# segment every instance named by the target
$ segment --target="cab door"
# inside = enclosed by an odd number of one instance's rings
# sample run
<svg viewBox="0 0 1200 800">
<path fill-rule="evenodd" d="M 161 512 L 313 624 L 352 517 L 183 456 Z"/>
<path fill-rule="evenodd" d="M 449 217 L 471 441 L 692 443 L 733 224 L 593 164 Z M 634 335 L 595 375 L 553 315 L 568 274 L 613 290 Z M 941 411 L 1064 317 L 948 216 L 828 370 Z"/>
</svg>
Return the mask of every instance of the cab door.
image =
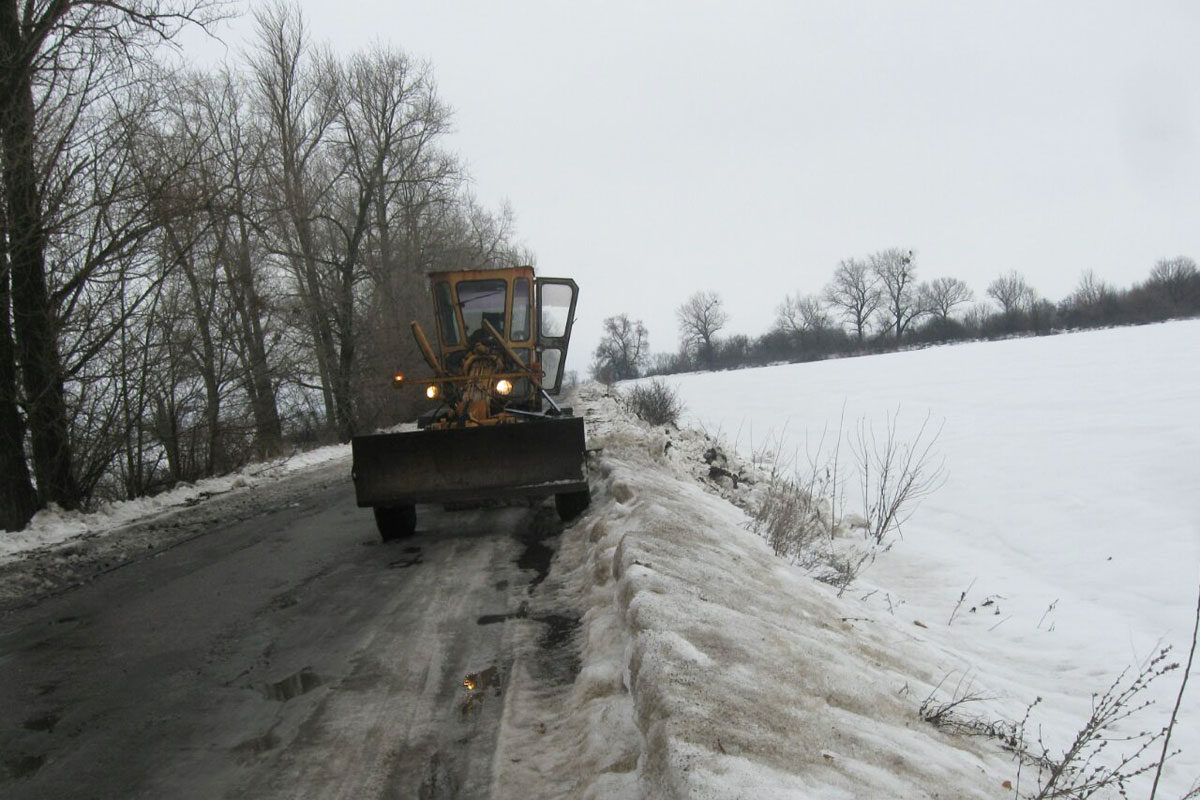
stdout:
<svg viewBox="0 0 1200 800">
<path fill-rule="evenodd" d="M 537 312 L 538 328 L 537 347 L 543 371 L 543 388 L 548 394 L 557 395 L 561 388 L 571 330 L 573 326 L 578 289 L 575 282 L 568 278 L 538 278 L 536 282 L 537 288 Z"/>
</svg>

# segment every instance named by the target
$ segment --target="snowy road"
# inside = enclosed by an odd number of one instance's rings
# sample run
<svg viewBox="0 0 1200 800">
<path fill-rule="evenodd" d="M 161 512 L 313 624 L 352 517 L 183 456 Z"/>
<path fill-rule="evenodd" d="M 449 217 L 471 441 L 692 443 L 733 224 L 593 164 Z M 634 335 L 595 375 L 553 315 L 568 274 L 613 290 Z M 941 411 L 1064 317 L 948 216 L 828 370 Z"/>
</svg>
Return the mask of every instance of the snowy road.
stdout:
<svg viewBox="0 0 1200 800">
<path fill-rule="evenodd" d="M 508 508 L 450 513 L 424 508 L 416 538 L 386 545 L 378 543 L 370 513 L 355 507 L 346 462 L 339 461 L 289 480 L 265 513 L 213 523 L 213 510 L 191 509 L 170 525 L 187 527 L 189 514 L 210 516 L 205 532 L 27 608 L 8 611 L 0 620 L 0 791 L 5 798 L 110 797 L 472 797 L 486 796 L 515 640 L 539 624 L 522 618 L 523 603 L 545 575 L 558 526 L 550 509 Z M 553 635 L 538 640 L 553 648 Z"/>
</svg>

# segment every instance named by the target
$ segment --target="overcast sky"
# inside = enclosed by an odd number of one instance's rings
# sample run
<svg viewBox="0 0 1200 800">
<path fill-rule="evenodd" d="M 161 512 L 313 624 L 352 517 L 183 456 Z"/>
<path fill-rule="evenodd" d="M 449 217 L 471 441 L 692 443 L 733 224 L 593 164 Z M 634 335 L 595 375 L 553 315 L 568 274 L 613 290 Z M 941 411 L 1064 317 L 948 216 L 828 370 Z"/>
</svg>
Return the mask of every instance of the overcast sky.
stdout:
<svg viewBox="0 0 1200 800">
<path fill-rule="evenodd" d="M 624 312 L 647 323 L 653 351 L 677 349 L 676 307 L 697 288 L 718 291 L 732 317 L 728 332 L 758 335 L 768 329 L 784 294 L 818 292 L 840 260 L 892 246 L 915 250 L 919 279 L 958 276 L 982 296 L 989 280 L 1015 268 L 1043 295 L 1057 301 L 1070 292 L 1085 268 L 1122 288 L 1144 278 L 1157 258 L 1184 254 L 1200 259 L 1200 3 L 1088 2 L 651 2 L 301 0 L 311 34 L 345 55 L 377 39 L 432 63 L 443 99 L 453 108 L 456 131 L 448 142 L 471 170 L 476 196 L 491 208 L 509 200 L 518 216 L 519 239 L 536 253 L 539 274 L 575 277 L 582 289 L 571 366 L 584 373 L 604 317 Z M 234 54 L 251 31 L 245 19 L 220 29 Z M 210 54 L 209 43 L 188 51 Z"/>
</svg>

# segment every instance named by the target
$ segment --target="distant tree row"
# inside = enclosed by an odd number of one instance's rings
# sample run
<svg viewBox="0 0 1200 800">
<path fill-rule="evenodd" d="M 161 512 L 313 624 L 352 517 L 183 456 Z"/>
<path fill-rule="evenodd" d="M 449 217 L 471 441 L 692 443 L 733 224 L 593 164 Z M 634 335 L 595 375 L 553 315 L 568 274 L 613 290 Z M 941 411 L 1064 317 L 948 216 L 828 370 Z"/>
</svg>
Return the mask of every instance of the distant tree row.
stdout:
<svg viewBox="0 0 1200 800">
<path fill-rule="evenodd" d="M 256 4 L 257 42 L 240 62 L 210 71 L 173 71 L 156 54 L 186 24 L 211 24 L 226 6 L 215 0 L 133 0 L 122 2 L 0 2 L 0 139 L 4 190 L 0 208 L 0 527 L 13 531 L 49 502 L 76 509 L 94 498 L 133 497 L 237 467 L 250 458 L 279 454 L 289 441 L 341 440 L 402 415 L 396 399 L 382 392 L 401 352 L 410 352 L 407 321 L 425 317 L 426 272 L 529 262 L 511 243 L 512 214 L 483 210 L 472 199 L 461 163 L 442 143 L 451 119 L 428 66 L 380 44 L 346 57 L 312 46 L 299 13 L 283 3 Z"/>
<path fill-rule="evenodd" d="M 605 320 L 605 335 L 595 353 L 591 374 L 603 381 L 704 369 L 721 369 L 785 361 L 807 361 L 842 355 L 882 352 L 910 345 L 1048 333 L 1056 330 L 1134 324 L 1200 314 L 1200 270 L 1192 259 L 1183 256 L 1157 261 L 1146 280 L 1127 289 L 1117 289 L 1098 278 L 1091 269 L 1083 273 L 1075 290 L 1058 304 L 1042 298 L 1017 270 L 1001 274 L 986 287 L 987 302 L 977 302 L 971 287 L 955 277 L 942 277 L 919 283 L 914 251 L 893 248 L 839 262 L 828 285 L 818 294 L 788 294 L 778 306 L 772 330 L 754 339 L 743 335 L 719 336 L 730 320 L 719 295 L 708 290 L 695 293 L 677 308 L 679 351 L 641 356 L 640 360 L 622 362 L 621 370 L 613 369 L 613 323 L 638 329 L 645 339 L 645 326 L 622 315 Z"/>
</svg>

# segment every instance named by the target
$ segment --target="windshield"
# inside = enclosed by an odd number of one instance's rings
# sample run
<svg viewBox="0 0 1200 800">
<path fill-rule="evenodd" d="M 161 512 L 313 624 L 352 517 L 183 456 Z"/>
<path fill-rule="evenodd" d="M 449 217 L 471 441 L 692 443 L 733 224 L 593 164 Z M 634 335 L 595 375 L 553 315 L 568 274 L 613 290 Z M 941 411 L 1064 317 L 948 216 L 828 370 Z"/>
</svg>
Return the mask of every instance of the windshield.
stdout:
<svg viewBox="0 0 1200 800">
<path fill-rule="evenodd" d="M 460 282 L 457 286 L 458 299 L 468 340 L 477 332 L 483 329 L 483 320 L 487 319 L 496 329 L 502 336 L 505 332 L 506 289 L 508 284 L 503 280 L 477 280 Z"/>
</svg>

